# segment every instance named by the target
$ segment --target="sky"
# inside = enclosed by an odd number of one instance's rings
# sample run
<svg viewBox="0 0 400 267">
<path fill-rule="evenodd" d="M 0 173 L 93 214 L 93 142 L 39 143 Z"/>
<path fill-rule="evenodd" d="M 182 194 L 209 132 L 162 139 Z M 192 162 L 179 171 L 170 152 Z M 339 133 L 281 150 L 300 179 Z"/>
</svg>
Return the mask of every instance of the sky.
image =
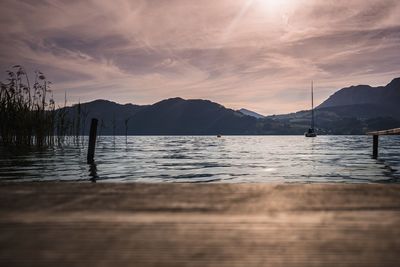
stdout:
<svg viewBox="0 0 400 267">
<path fill-rule="evenodd" d="M 28 71 L 41 70 L 51 82 L 56 102 L 62 103 L 66 92 L 68 103 L 85 102 L 97 99 L 106 99 L 122 103 L 151 104 L 166 98 L 179 97 L 190 99 L 209 99 L 232 109 L 246 108 L 265 115 L 286 113 L 310 108 L 309 98 L 310 82 L 314 80 L 316 104 L 320 103 L 340 88 L 356 84 L 385 85 L 400 74 L 400 1 L 396 0 L 151 0 L 67 0 L 0 0 L 0 70 L 4 79 L 6 70 L 17 64 L 23 65 Z"/>
</svg>

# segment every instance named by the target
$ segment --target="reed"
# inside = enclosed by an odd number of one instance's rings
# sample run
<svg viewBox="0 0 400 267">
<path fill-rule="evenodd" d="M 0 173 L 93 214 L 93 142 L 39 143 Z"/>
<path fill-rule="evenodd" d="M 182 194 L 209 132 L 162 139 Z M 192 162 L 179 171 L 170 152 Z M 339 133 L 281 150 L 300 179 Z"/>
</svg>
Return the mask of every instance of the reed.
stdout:
<svg viewBox="0 0 400 267">
<path fill-rule="evenodd" d="M 68 130 L 70 129 L 71 125 L 66 108 L 67 104 L 67 100 L 66 93 L 65 94 L 64 101 L 64 105 L 63 107 L 59 107 L 56 113 L 57 115 L 56 131 L 57 135 L 57 142 L 58 146 L 62 146 L 65 142 L 68 135 Z"/>
<path fill-rule="evenodd" d="M 55 103 L 50 87 L 51 83 L 42 72 L 36 71 L 34 77 L 34 82 L 32 85 L 29 75 L 21 65 L 16 65 L 10 70 L 6 72 L 8 76 L 5 82 L 1 82 L 0 97 L 0 142 L 4 145 L 33 146 L 42 147 L 52 146 L 56 143 L 60 145 L 64 142 L 68 129 L 70 126 L 65 111 L 61 110 L 56 110 Z"/>
</svg>

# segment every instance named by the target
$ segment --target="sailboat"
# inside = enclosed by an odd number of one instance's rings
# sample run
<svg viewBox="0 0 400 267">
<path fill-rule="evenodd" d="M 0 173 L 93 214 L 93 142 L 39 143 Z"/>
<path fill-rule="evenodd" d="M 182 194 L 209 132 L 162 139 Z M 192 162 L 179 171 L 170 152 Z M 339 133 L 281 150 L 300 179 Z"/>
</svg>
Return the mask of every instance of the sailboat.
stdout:
<svg viewBox="0 0 400 267">
<path fill-rule="evenodd" d="M 313 82 L 312 80 L 311 87 L 311 108 L 312 106 L 311 113 L 311 126 L 305 134 L 305 137 L 317 137 L 317 135 L 315 131 L 314 124 L 314 109 L 313 92 Z"/>
</svg>

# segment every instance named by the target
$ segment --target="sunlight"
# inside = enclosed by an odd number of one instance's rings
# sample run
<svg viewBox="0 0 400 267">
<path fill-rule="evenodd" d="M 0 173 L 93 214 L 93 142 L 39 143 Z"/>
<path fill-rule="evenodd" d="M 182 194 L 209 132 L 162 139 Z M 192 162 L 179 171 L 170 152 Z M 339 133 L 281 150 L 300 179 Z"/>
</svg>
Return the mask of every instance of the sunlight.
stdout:
<svg viewBox="0 0 400 267">
<path fill-rule="evenodd" d="M 266 11 L 267 13 L 272 14 L 286 12 L 293 9 L 299 4 L 300 0 L 257 0 L 258 6 Z"/>
</svg>

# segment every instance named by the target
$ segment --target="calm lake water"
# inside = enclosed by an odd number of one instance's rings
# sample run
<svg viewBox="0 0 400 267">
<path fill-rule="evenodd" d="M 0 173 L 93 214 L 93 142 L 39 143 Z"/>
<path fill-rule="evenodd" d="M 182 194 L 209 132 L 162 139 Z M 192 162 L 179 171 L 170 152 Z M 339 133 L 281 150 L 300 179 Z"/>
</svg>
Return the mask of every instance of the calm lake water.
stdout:
<svg viewBox="0 0 400 267">
<path fill-rule="evenodd" d="M 213 136 L 130 136 L 126 142 L 125 137 L 100 137 L 96 150 L 96 166 L 86 164 L 86 146 L 81 148 L 71 145 L 56 149 L 40 151 L 21 151 L 6 149 L 0 146 L 0 181 L 87 181 L 95 176 L 98 182 L 218 182 L 226 183 L 293 182 L 338 182 L 351 183 L 400 182 L 400 137 L 394 136 L 380 137 L 380 160 L 371 159 L 372 147 L 372 136 L 320 136 L 316 138 L 306 138 L 302 136 L 228 136 L 220 138 Z"/>
</svg>

